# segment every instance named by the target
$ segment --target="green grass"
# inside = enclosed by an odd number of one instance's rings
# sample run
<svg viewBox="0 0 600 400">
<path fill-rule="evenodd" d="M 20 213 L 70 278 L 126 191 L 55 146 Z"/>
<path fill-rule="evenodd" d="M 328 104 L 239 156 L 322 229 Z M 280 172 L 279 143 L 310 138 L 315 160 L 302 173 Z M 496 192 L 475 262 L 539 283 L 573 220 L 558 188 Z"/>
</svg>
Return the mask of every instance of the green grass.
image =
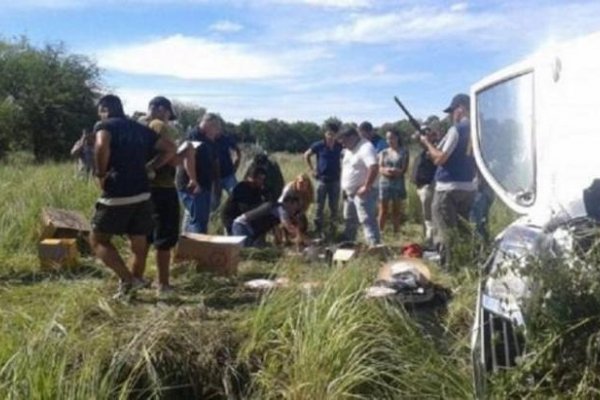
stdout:
<svg viewBox="0 0 600 400">
<path fill-rule="evenodd" d="M 81 269 L 53 274 L 39 271 L 37 255 L 41 208 L 48 206 L 78 210 L 90 217 L 98 191 L 94 184 L 76 178 L 73 165 L 59 164 L 32 165 L 25 162 L 0 166 L 0 399 L 230 398 L 339 399 L 352 398 L 469 398 L 471 390 L 468 342 L 478 276 L 473 262 L 450 275 L 434 269 L 436 280 L 453 289 L 453 298 L 446 310 L 403 310 L 399 305 L 364 299 L 364 288 L 374 280 L 379 262 L 373 259 L 360 259 L 343 269 L 332 269 L 322 264 L 308 264 L 277 249 L 245 250 L 238 277 L 224 278 L 199 273 L 180 267 L 172 276 L 181 298 L 171 302 L 158 302 L 151 290 L 143 290 L 135 301 L 125 305 L 109 299 L 117 284 L 115 276 L 89 256 Z M 408 221 L 397 236 L 387 230 L 384 241 L 395 246 L 421 240 L 417 196 L 409 184 Z M 262 294 L 246 290 L 243 281 L 258 277 L 287 277 L 294 283 L 289 287 Z M 300 156 L 277 155 L 287 181 L 305 170 Z M 498 230 L 508 213 L 496 204 L 493 213 L 493 230 Z M 308 293 L 297 284 L 308 281 L 321 283 Z M 153 256 L 149 258 L 149 276 L 155 276 Z"/>
</svg>

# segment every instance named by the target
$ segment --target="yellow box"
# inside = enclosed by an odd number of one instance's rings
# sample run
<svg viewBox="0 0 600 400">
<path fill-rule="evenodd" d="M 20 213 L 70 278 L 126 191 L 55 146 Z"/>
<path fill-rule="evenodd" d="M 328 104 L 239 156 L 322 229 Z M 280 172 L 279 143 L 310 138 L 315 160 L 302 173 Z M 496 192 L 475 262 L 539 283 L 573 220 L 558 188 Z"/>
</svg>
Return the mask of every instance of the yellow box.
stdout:
<svg viewBox="0 0 600 400">
<path fill-rule="evenodd" d="M 73 268 L 79 264 L 79 253 L 77 248 L 76 239 L 44 239 L 39 243 L 38 250 L 41 268 L 44 269 L 50 269 Z"/>
</svg>

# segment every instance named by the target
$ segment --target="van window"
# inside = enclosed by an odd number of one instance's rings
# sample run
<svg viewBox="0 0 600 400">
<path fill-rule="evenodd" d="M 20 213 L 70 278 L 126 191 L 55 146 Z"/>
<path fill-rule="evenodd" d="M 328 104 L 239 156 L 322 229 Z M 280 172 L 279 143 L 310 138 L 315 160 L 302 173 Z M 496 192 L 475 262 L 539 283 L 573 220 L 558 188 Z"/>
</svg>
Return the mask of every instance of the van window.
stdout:
<svg viewBox="0 0 600 400">
<path fill-rule="evenodd" d="M 491 174 L 496 182 L 519 204 L 524 206 L 531 205 L 535 199 L 535 164 L 533 140 L 533 72 L 529 72 L 496 84 L 480 91 L 476 94 L 478 142 L 481 155 L 486 168 Z"/>
</svg>

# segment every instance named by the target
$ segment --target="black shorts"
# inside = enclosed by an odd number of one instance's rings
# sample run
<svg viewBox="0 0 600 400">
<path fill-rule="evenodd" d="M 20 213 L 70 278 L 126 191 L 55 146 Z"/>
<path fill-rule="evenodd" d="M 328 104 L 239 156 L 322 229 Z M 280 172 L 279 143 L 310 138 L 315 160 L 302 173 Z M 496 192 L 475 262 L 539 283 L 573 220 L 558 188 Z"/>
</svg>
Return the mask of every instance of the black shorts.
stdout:
<svg viewBox="0 0 600 400">
<path fill-rule="evenodd" d="M 116 206 L 110 206 L 100 203 L 96 203 L 96 209 L 91 221 L 92 229 L 96 232 L 107 234 L 122 235 L 148 235 L 154 227 L 154 223 L 152 219 L 153 207 L 149 199 L 135 204 Z"/>
<path fill-rule="evenodd" d="M 179 234 L 180 208 L 177 192 L 175 188 L 152 188 L 151 192 L 152 194 L 151 198 L 154 206 L 153 218 L 155 225 L 153 232 L 148 238 L 148 242 L 153 244 L 156 249 L 163 250 L 168 250 L 174 247 L 178 240 Z"/>
</svg>

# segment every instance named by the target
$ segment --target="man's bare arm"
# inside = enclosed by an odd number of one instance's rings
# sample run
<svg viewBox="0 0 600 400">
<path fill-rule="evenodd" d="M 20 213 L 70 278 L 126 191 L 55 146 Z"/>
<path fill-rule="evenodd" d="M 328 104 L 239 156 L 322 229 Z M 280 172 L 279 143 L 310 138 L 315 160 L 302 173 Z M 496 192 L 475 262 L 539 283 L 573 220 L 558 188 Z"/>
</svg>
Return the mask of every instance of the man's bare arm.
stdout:
<svg viewBox="0 0 600 400">
<path fill-rule="evenodd" d="M 107 173 L 108 165 L 110 157 L 110 147 L 111 137 L 110 133 L 106 130 L 101 130 L 97 132 L 96 137 L 94 148 L 94 162 L 96 174 L 100 188 L 104 190 L 104 183 Z"/>
<path fill-rule="evenodd" d="M 173 141 L 163 136 L 159 136 L 159 137 L 155 144 L 154 149 L 159 153 L 149 164 L 153 169 L 157 169 L 167 164 L 172 160 L 176 153 L 176 147 Z"/>
<path fill-rule="evenodd" d="M 309 149 L 304 153 L 304 158 L 310 170 L 314 172 L 314 168 L 312 163 L 312 159 L 311 158 L 313 154 L 313 150 Z"/>
<path fill-rule="evenodd" d="M 240 165 L 241 161 L 241 152 L 240 148 L 236 145 L 234 148 L 235 156 L 234 167 L 234 171 L 237 171 Z"/>
<path fill-rule="evenodd" d="M 376 164 L 373 165 L 368 168 L 368 173 L 365 185 L 368 189 L 371 189 L 377 177 L 379 169 L 379 166 Z"/>
<path fill-rule="evenodd" d="M 428 140 L 426 136 L 421 136 L 420 138 L 421 142 L 426 148 L 430 158 L 436 166 L 444 165 L 447 161 L 450 155 L 446 153 L 437 148 Z"/>
</svg>

